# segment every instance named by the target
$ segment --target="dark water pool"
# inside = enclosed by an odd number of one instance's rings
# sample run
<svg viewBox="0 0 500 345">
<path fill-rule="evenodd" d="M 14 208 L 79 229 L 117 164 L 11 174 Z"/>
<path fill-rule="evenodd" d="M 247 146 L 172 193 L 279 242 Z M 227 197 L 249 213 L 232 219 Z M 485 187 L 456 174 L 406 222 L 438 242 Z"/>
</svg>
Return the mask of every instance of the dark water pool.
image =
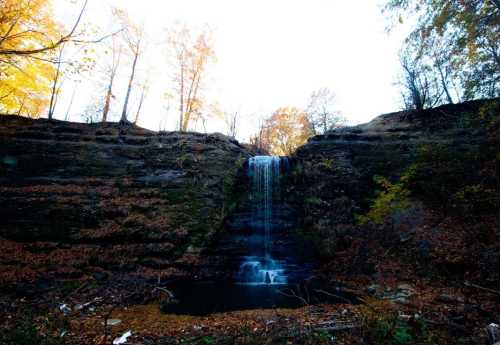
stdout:
<svg viewBox="0 0 500 345">
<path fill-rule="evenodd" d="M 167 286 L 174 294 L 179 303 L 166 305 L 162 309 L 165 313 L 196 315 L 206 315 L 214 313 L 252 309 L 287 308 L 296 308 L 304 306 L 305 302 L 301 298 L 305 299 L 309 304 L 326 303 L 340 303 L 339 299 L 329 297 L 323 294 L 319 294 L 303 286 L 295 285 L 248 285 L 222 281 L 180 281 Z M 293 296 L 294 293 L 302 298 Z"/>
</svg>

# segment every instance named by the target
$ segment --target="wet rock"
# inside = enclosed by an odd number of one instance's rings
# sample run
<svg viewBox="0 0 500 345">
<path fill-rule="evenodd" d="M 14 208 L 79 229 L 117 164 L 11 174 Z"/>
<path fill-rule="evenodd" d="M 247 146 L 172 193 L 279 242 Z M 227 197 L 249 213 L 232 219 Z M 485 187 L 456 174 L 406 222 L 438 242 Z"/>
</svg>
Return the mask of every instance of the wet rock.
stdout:
<svg viewBox="0 0 500 345">
<path fill-rule="evenodd" d="M 493 345 L 497 345 L 500 344 L 500 327 L 498 324 L 494 323 L 490 323 L 486 328 L 486 332 L 488 337 L 488 342 Z"/>
<path fill-rule="evenodd" d="M 122 323 L 122 320 L 118 319 L 109 319 L 106 321 L 106 325 L 109 326 L 114 326 L 118 325 Z"/>
<path fill-rule="evenodd" d="M 380 286 L 376 284 L 371 284 L 373 285 L 368 286 L 366 289 L 367 292 L 372 295 L 375 295 L 380 288 Z"/>
</svg>

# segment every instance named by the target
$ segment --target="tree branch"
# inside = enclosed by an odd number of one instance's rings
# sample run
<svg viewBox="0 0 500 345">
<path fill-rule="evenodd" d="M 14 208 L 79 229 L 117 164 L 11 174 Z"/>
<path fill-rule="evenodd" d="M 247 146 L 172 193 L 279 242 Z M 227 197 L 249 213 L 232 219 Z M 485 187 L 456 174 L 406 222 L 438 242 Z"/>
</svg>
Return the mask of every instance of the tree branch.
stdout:
<svg viewBox="0 0 500 345">
<path fill-rule="evenodd" d="M 488 292 L 495 295 L 500 296 L 500 291 L 495 290 L 477 285 L 466 281 L 464 284 L 466 287 L 473 288 L 487 292 Z"/>
<path fill-rule="evenodd" d="M 70 32 L 66 35 L 62 37 L 57 41 L 49 45 L 40 48 L 34 49 L 28 49 L 24 50 L 16 49 L 0 49 L 0 55 L 15 55 L 26 56 L 38 54 L 51 50 L 56 48 L 62 44 L 68 41 L 73 37 L 76 30 L 80 23 L 89 0 L 85 0 L 84 5 L 83 5 L 78 17 Z"/>
</svg>

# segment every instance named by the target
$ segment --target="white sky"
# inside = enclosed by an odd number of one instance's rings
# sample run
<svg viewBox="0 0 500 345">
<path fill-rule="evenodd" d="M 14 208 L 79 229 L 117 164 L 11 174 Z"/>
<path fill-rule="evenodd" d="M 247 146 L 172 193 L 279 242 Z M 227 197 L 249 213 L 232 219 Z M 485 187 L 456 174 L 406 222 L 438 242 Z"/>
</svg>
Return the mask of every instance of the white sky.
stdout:
<svg viewBox="0 0 500 345">
<path fill-rule="evenodd" d="M 338 107 L 351 123 L 365 122 L 382 113 L 399 110 L 399 89 L 393 84 L 399 68 L 397 53 L 406 33 L 401 31 L 387 34 L 384 30 L 387 23 L 380 11 L 381 0 L 143 0 L 91 0 L 84 20 L 105 28 L 110 17 L 110 5 L 115 5 L 128 11 L 131 18 L 138 23 L 144 22 L 150 39 L 148 57 L 139 62 L 142 69 L 151 69 L 152 90 L 147 99 L 138 125 L 157 130 L 161 119 L 165 116 L 163 93 L 171 87 L 165 55 L 164 43 L 165 29 L 177 21 L 198 27 L 207 24 L 213 29 L 217 61 L 210 69 L 210 76 L 206 83 L 206 93 L 210 101 L 218 101 L 224 110 L 240 113 L 238 138 L 244 140 L 255 131 L 260 118 L 268 115 L 281 106 L 306 107 L 312 91 L 326 86 L 337 94 Z M 78 120 L 78 114 L 90 100 L 92 87 L 87 85 L 86 91 L 79 91 L 70 120 Z M 54 0 L 65 19 L 70 21 L 74 18 L 75 4 L 72 12 L 65 12 L 70 0 Z M 215 120 L 207 130 L 226 132 L 225 124 Z M 168 116 L 169 123 L 167 129 L 174 130 L 177 113 Z M 60 106 L 63 113 L 68 98 L 71 91 L 67 91 Z M 127 85 L 123 82 L 116 87 L 125 89 Z"/>
</svg>

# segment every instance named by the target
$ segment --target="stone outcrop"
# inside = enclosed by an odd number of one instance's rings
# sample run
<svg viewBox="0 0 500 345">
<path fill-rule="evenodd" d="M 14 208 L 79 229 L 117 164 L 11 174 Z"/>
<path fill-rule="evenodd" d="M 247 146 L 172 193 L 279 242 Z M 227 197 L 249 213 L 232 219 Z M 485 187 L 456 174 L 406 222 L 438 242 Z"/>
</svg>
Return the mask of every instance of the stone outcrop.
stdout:
<svg viewBox="0 0 500 345">
<path fill-rule="evenodd" d="M 108 123 L 91 125 L 0 116 L 0 270 L 3 283 L 93 276 L 100 279 L 117 272 L 154 278 L 225 276 L 228 265 L 238 265 L 230 259 L 241 256 L 246 243 L 234 241 L 237 235 L 248 235 L 248 181 L 244 163 L 252 154 L 249 149 L 220 134 L 205 135 L 197 133 L 157 133 L 129 125 Z M 359 230 L 354 216 L 367 210 L 377 187 L 372 177 L 379 174 L 395 182 L 413 161 L 422 145 L 452 145 L 457 153 L 472 148 L 497 147 L 500 128 L 497 114 L 487 127 L 476 124 L 483 109 L 498 110 L 498 101 L 476 101 L 417 112 L 402 112 L 383 115 L 366 124 L 337 130 L 312 138 L 290 158 L 291 165 L 284 182 L 284 206 L 275 210 L 278 228 L 298 227 L 302 234 L 316 242 L 320 254 L 331 258 L 342 247 L 350 247 L 355 232 Z M 297 241 L 287 232 L 274 247 L 303 254 L 306 242 Z M 412 225 L 424 226 L 428 210 L 420 204 L 415 204 Z M 426 236 L 417 243 L 423 254 L 430 251 Z M 232 236 L 216 236 L 223 225 L 233 232 Z M 401 241 L 408 241 L 413 233 L 399 233 Z M 455 237 L 457 249 L 466 240 Z M 360 247 L 356 261 L 366 252 Z M 442 236 L 444 231 L 437 231 L 434 236 Z"/>
<path fill-rule="evenodd" d="M 160 273 L 168 277 L 191 275 L 200 251 L 207 246 L 221 227 L 235 175 L 250 153 L 239 143 L 220 134 L 179 133 L 175 132 L 156 133 L 134 126 L 108 123 L 90 125 L 55 121 L 33 120 L 11 116 L 0 116 L 0 230 L 0 267 L 4 283 L 27 280 L 73 277 L 82 277 L 87 275 L 106 276 L 110 272 L 124 272 L 154 277 Z"/>
<path fill-rule="evenodd" d="M 319 237 L 319 249 L 326 257 L 334 254 L 339 238 L 353 229 L 355 223 L 355 215 L 366 210 L 377 187 L 373 179 L 376 174 L 394 181 L 404 172 L 413 161 L 421 145 L 451 145 L 458 154 L 464 150 L 474 147 L 479 149 L 484 146 L 498 145 L 498 135 L 495 140 L 487 133 L 499 128 L 498 117 L 498 100 L 494 101 L 476 101 L 453 105 L 447 105 L 423 111 L 413 111 L 393 113 L 379 116 L 369 123 L 337 130 L 311 138 L 307 144 L 299 148 L 293 158 L 294 166 L 291 178 L 290 190 L 293 194 L 302 220 L 302 227 L 309 233 Z M 493 115 L 492 122 L 487 129 L 480 114 L 486 108 Z"/>
</svg>

